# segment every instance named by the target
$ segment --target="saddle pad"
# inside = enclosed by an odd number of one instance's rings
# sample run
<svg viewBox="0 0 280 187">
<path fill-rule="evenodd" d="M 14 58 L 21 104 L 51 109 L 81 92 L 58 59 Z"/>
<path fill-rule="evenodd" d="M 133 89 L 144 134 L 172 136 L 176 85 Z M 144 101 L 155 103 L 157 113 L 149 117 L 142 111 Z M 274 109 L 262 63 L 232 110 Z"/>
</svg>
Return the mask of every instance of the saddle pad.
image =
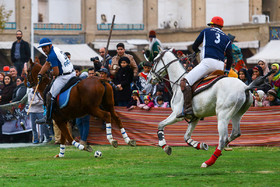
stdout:
<svg viewBox="0 0 280 187">
<path fill-rule="evenodd" d="M 221 75 L 217 75 L 219 76 L 208 77 L 205 79 L 198 81 L 198 84 L 194 84 L 192 88 L 193 93 L 193 97 L 194 96 L 209 88 L 214 85 L 217 81 L 227 76 Z"/>
<path fill-rule="evenodd" d="M 79 83 L 80 82 L 77 82 L 65 91 L 61 93 L 57 96 L 57 102 L 59 106 L 60 110 L 61 109 L 68 105 L 71 90 L 75 85 Z"/>
</svg>

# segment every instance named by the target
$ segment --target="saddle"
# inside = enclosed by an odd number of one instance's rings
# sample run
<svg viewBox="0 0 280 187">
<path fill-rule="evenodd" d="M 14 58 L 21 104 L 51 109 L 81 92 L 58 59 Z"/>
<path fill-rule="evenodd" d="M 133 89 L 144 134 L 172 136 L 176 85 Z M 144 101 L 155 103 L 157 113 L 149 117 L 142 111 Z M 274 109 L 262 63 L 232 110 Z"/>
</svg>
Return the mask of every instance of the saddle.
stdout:
<svg viewBox="0 0 280 187">
<path fill-rule="evenodd" d="M 198 94 L 207 89 L 211 87 L 219 80 L 228 76 L 224 76 L 224 72 L 220 70 L 216 70 L 207 76 L 201 79 L 194 83 L 194 85 L 192 87 L 192 91 L 193 97 Z"/>
<path fill-rule="evenodd" d="M 58 96 L 57 97 L 57 103 L 60 109 L 61 109 L 68 105 L 70 93 L 72 88 L 80 82 L 81 80 L 80 78 L 75 76 L 76 77 L 72 77 L 61 90 Z"/>
</svg>

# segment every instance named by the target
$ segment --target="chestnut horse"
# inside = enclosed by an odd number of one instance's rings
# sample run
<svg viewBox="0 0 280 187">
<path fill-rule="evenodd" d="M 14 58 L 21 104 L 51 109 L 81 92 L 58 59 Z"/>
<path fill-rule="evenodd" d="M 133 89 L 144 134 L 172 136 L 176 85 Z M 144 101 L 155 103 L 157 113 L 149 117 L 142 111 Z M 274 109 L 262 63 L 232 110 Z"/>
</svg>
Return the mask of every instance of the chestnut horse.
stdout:
<svg viewBox="0 0 280 187">
<path fill-rule="evenodd" d="M 87 79 L 82 80 L 72 88 L 67 106 L 61 109 L 58 107 L 55 108 L 52 113 L 52 119 L 54 120 L 61 131 L 61 138 L 60 153 L 55 157 L 63 157 L 65 150 L 65 144 L 66 140 L 76 147 L 82 150 L 87 150 L 84 146 L 76 142 L 70 134 L 66 124 L 69 120 L 84 116 L 88 114 L 97 118 L 101 119 L 106 122 L 106 128 L 107 138 L 111 145 L 117 148 L 118 144 L 117 141 L 113 139 L 111 128 L 111 118 L 113 119 L 121 130 L 122 135 L 124 139 L 127 144 L 132 146 L 136 146 L 135 140 L 130 139 L 127 134 L 120 119 L 116 113 L 114 107 L 114 103 L 113 90 L 111 86 L 108 82 L 103 80 L 98 77 L 85 78 Z M 42 66 L 38 63 L 33 63 L 31 59 L 28 64 L 28 71 L 27 80 L 30 86 L 28 87 L 33 87 L 37 85 L 38 81 L 37 76 Z M 38 91 L 43 98 L 45 88 L 52 82 L 48 75 L 44 75 L 42 80 L 38 87 Z M 100 109 L 101 104 L 104 110 Z"/>
</svg>

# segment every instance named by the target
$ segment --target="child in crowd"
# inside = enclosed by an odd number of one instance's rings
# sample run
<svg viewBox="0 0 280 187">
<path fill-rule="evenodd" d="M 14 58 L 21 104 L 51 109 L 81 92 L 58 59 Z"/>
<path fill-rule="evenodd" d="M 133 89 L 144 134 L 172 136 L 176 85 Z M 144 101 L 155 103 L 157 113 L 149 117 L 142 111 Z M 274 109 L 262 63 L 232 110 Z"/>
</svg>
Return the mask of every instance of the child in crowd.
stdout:
<svg viewBox="0 0 280 187">
<path fill-rule="evenodd" d="M 164 102 L 163 99 L 163 97 L 162 96 L 158 96 L 156 100 L 155 101 L 155 106 L 153 107 L 158 108 L 168 108 L 169 106 L 168 102 Z"/>
<path fill-rule="evenodd" d="M 117 104 L 117 106 L 127 106 L 131 96 L 131 91 L 130 84 L 132 83 L 133 79 L 133 70 L 130 65 L 130 61 L 128 57 L 127 57 L 124 56 L 120 58 L 118 63 L 120 68 L 119 69 L 115 75 L 114 82 L 117 86 L 119 89 L 119 91 L 115 92 L 115 96 Z"/>
<path fill-rule="evenodd" d="M 137 105 L 143 104 L 143 102 L 140 97 L 139 95 L 139 91 L 138 90 L 134 90 L 133 89 L 131 98 L 127 106 L 128 110 L 131 110 L 137 107 Z"/>
<path fill-rule="evenodd" d="M 152 64 L 149 62 L 145 62 L 144 61 L 143 66 L 144 71 L 139 73 L 138 75 L 139 77 L 138 84 L 140 88 L 139 87 L 140 94 L 141 99 L 144 95 L 148 94 L 152 91 L 153 87 L 153 85 L 147 81 L 147 77 L 152 67 Z"/>
<path fill-rule="evenodd" d="M 270 106 L 269 103 L 270 102 L 266 100 L 266 93 L 265 95 L 264 91 L 260 90 L 256 90 L 258 91 L 254 92 L 254 106 L 257 107 L 261 107 Z"/>
<path fill-rule="evenodd" d="M 280 101 L 277 97 L 277 93 L 275 89 L 270 89 L 267 93 L 267 98 L 269 102 L 270 106 L 276 106 L 280 105 Z"/>
<path fill-rule="evenodd" d="M 154 108 L 154 104 L 151 97 L 149 95 L 145 95 L 147 96 L 144 96 L 144 104 L 141 104 L 137 105 L 138 107 L 145 110 L 150 110 L 153 106 Z"/>
</svg>

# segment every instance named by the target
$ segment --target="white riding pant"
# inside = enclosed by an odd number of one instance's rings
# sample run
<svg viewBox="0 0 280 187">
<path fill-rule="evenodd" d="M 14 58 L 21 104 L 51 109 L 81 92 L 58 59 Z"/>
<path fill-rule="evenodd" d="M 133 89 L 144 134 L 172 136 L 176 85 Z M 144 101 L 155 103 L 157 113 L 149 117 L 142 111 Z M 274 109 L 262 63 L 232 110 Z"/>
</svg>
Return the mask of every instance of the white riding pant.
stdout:
<svg viewBox="0 0 280 187">
<path fill-rule="evenodd" d="M 216 71 L 217 70 L 224 70 L 224 62 L 222 61 L 210 58 L 204 58 L 199 64 L 192 69 L 189 73 L 184 76 L 184 78 L 186 78 L 190 86 L 192 86 L 195 82 L 204 77 L 212 72 Z"/>
<path fill-rule="evenodd" d="M 61 75 L 57 77 L 54 81 L 52 86 L 50 90 L 50 92 L 53 98 L 57 98 L 56 97 L 60 92 L 61 90 L 72 77 L 76 76 L 76 72 L 74 70 L 73 72 L 67 75 Z"/>
</svg>

